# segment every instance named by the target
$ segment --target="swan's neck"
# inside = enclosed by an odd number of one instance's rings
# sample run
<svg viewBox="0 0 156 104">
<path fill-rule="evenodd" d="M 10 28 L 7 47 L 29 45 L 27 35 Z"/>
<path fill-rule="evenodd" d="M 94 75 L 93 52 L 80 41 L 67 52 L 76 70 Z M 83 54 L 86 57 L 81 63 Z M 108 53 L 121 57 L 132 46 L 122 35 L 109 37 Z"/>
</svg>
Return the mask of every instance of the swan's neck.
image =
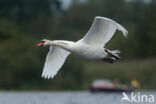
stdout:
<svg viewBox="0 0 156 104">
<path fill-rule="evenodd" d="M 69 44 L 63 42 L 59 42 L 51 41 L 50 45 L 52 45 L 60 47 L 68 51 L 72 50 L 71 49 Z"/>
</svg>

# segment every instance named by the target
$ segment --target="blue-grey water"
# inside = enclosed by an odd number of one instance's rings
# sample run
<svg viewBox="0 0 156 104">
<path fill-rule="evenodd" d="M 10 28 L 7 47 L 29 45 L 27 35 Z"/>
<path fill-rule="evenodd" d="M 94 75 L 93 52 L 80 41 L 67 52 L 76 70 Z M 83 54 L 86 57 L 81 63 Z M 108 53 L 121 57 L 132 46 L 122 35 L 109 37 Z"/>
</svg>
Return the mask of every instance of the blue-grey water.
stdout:
<svg viewBox="0 0 156 104">
<path fill-rule="evenodd" d="M 149 97 L 149 95 L 153 95 L 155 97 L 154 99 L 155 101 L 153 102 L 140 102 L 142 103 L 135 102 L 121 101 L 122 97 L 123 97 L 122 93 L 91 93 L 87 91 L 86 91 L 78 92 L 0 92 L 0 104 L 156 104 L 156 96 L 156 92 L 140 92 L 139 95 L 136 93 L 137 96 L 144 95 L 148 95 L 146 96 Z M 126 94 L 129 96 L 130 96 L 130 94 Z"/>
</svg>

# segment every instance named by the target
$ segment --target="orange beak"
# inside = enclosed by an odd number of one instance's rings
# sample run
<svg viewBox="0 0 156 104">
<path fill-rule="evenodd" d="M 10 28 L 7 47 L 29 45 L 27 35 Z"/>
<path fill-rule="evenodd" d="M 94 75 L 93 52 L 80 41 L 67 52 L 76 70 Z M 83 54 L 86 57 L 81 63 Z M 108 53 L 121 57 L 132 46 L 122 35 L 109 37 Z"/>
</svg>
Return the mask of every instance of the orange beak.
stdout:
<svg viewBox="0 0 156 104">
<path fill-rule="evenodd" d="M 41 42 L 42 43 L 37 44 L 38 48 L 40 46 L 43 46 L 45 44 Z"/>
</svg>

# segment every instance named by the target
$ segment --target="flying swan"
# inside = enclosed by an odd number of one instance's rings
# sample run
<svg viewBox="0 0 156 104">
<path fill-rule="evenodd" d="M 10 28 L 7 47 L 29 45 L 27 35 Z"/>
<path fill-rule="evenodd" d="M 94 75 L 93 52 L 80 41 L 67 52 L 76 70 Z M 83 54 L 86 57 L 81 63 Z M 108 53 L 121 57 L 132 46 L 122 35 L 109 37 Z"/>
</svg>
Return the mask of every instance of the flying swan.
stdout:
<svg viewBox="0 0 156 104">
<path fill-rule="evenodd" d="M 112 20 L 104 17 L 96 16 L 98 17 L 95 17 L 94 21 L 90 29 L 86 35 L 81 39 L 76 42 L 70 41 L 61 40 L 57 40 L 51 41 L 52 40 L 43 39 L 42 42 L 37 45 L 38 46 L 45 46 L 50 45 L 50 49 L 47 55 L 46 60 L 42 74 L 42 77 L 49 79 L 54 77 L 60 68 L 61 68 L 65 61 L 67 57 L 71 53 L 81 56 L 88 59 L 99 60 L 108 61 L 106 62 L 112 63 L 116 60 L 120 58 L 118 54 L 121 51 L 117 50 L 112 51 L 105 48 L 104 47 L 107 42 L 112 38 L 116 30 L 118 30 L 122 32 L 125 37 L 126 37 L 128 32 L 124 27 Z"/>
</svg>

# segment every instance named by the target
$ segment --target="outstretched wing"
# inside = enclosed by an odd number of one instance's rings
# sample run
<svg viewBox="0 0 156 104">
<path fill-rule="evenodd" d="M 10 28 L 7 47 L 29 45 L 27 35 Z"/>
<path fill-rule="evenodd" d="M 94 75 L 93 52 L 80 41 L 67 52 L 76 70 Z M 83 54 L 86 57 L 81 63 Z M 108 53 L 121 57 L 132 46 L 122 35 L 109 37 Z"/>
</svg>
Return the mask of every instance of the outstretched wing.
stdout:
<svg viewBox="0 0 156 104">
<path fill-rule="evenodd" d="M 71 53 L 59 47 L 55 46 L 50 46 L 50 49 L 48 54 L 46 58 L 46 60 L 42 74 L 42 77 L 46 78 L 50 79 L 48 78 L 53 78 L 57 73 L 60 68 L 61 68 L 65 61 L 67 57 L 67 56 Z"/>
<path fill-rule="evenodd" d="M 99 47 L 103 47 L 112 37 L 114 34 L 116 30 L 117 29 L 121 31 L 122 31 L 123 35 L 126 36 L 127 36 L 127 32 L 128 33 L 126 29 L 119 24 L 112 20 L 107 18 L 101 17 L 96 17 L 94 20 L 94 21 L 90 29 L 86 35 L 80 40 L 79 41 L 79 42 L 83 42 L 87 44 Z"/>
</svg>

